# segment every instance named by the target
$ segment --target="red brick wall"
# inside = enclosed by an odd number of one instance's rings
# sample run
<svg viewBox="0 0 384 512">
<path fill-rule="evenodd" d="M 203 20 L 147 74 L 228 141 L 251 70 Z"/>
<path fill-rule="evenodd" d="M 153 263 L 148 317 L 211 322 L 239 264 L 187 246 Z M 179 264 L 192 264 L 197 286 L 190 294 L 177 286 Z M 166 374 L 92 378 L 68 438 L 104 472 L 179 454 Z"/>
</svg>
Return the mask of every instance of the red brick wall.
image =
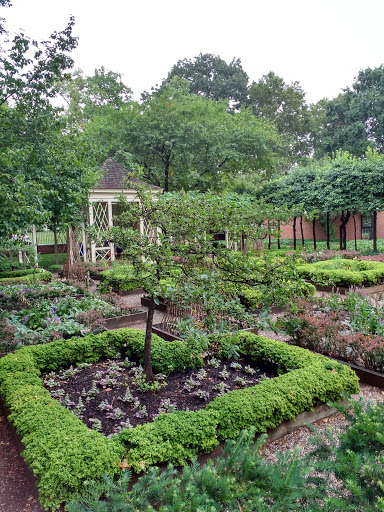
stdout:
<svg viewBox="0 0 384 512">
<path fill-rule="evenodd" d="M 382 211 L 377 213 L 377 238 L 384 239 L 384 211 Z M 293 239 L 293 222 L 286 225 L 281 225 L 281 239 Z M 312 223 L 311 221 L 303 221 L 303 230 L 305 239 L 313 239 Z M 316 220 L 316 240 L 326 240 L 326 232 L 318 220 Z M 351 216 L 347 224 L 347 240 L 354 240 L 354 229 L 355 231 L 353 216 Z M 355 215 L 356 227 L 356 237 L 359 241 L 361 238 L 361 214 Z M 299 217 L 296 222 L 296 232 L 297 240 L 301 238 L 300 221 Z M 338 218 L 333 222 L 337 229 L 335 235 L 338 240 L 339 238 L 339 234 L 340 218 Z"/>
</svg>

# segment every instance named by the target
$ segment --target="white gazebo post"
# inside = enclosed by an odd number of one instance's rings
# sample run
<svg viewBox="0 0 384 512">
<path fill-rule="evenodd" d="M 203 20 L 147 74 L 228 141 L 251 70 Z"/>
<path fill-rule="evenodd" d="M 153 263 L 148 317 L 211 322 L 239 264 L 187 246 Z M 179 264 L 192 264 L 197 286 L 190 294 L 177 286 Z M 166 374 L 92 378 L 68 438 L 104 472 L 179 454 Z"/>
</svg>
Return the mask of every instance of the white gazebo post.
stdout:
<svg viewBox="0 0 384 512">
<path fill-rule="evenodd" d="M 91 261 L 93 264 L 96 260 L 96 245 L 94 241 L 92 241 L 91 244 Z M 93 203 L 90 203 L 89 210 L 89 221 L 91 227 L 94 223 L 93 207 Z"/>
<path fill-rule="evenodd" d="M 32 242 L 34 246 L 34 257 L 35 265 L 39 264 L 38 263 L 38 257 L 37 242 L 37 238 L 36 229 L 35 225 L 32 225 Z"/>
<path fill-rule="evenodd" d="M 113 227 L 113 219 L 112 206 L 112 202 L 110 199 L 108 202 L 108 225 L 110 229 Z M 110 252 L 110 257 L 111 261 L 114 261 L 115 259 L 115 255 L 114 244 L 113 242 L 109 242 Z"/>
<path fill-rule="evenodd" d="M 87 263 L 87 237 L 85 229 L 85 225 L 83 221 L 82 226 L 82 236 L 83 254 L 83 262 L 86 263 Z"/>
</svg>

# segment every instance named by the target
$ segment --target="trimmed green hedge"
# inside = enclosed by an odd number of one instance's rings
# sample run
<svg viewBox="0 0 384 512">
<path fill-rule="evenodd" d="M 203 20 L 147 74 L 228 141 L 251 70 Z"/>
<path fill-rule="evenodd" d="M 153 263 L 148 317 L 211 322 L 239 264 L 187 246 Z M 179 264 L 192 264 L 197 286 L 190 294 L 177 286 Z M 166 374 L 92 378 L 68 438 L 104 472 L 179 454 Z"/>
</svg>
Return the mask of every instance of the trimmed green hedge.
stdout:
<svg viewBox="0 0 384 512">
<path fill-rule="evenodd" d="M 30 282 L 34 280 L 44 281 L 48 281 L 52 280 L 52 273 L 41 269 L 36 269 L 32 268 L 32 269 L 17 270 L 5 272 L 0 272 L 0 282 L 5 283 L 9 283 Z"/>
<path fill-rule="evenodd" d="M 101 290 L 111 288 L 116 291 L 125 292 L 133 289 L 142 287 L 142 279 L 136 275 L 135 275 L 133 266 L 128 264 L 115 265 L 112 269 L 101 271 L 99 273 L 101 284 Z"/>
<path fill-rule="evenodd" d="M 368 286 L 377 284 L 384 281 L 384 263 L 375 261 L 361 260 L 349 260 L 336 258 L 338 259 L 322 261 L 310 264 L 306 264 L 297 266 L 297 271 L 301 278 L 310 280 L 318 284 L 332 284 L 336 286 L 342 286 L 346 287 L 353 286 Z"/>
<path fill-rule="evenodd" d="M 87 428 L 81 421 L 52 398 L 42 384 L 40 372 L 83 362 L 94 362 L 103 357 L 109 357 L 124 349 L 141 357 L 143 353 L 145 332 L 133 329 L 121 329 L 78 339 L 62 340 L 43 345 L 25 347 L 0 359 L 0 393 L 11 412 L 10 418 L 14 423 L 25 447 L 23 454 L 38 480 L 41 504 L 54 509 L 80 491 L 85 480 L 98 478 L 104 473 L 115 474 L 119 469 L 117 464 L 124 455 L 132 468 L 138 473 L 154 463 L 171 461 L 179 465 L 200 452 L 209 452 L 222 440 L 236 437 L 242 429 L 255 425 L 261 433 L 287 419 L 291 419 L 301 412 L 323 402 L 340 399 L 343 393 L 352 393 L 358 390 L 357 377 L 350 368 L 304 349 L 247 333 L 237 335 L 237 344 L 256 361 L 267 360 L 277 364 L 281 375 L 251 388 L 231 392 L 212 401 L 205 409 L 194 412 L 179 411 L 158 416 L 154 422 L 123 431 L 108 440 L 101 434 Z M 152 341 L 152 363 L 155 371 L 165 372 L 188 367 L 197 368 L 202 366 L 199 347 L 192 348 L 181 341 L 167 342 L 153 334 Z"/>
</svg>

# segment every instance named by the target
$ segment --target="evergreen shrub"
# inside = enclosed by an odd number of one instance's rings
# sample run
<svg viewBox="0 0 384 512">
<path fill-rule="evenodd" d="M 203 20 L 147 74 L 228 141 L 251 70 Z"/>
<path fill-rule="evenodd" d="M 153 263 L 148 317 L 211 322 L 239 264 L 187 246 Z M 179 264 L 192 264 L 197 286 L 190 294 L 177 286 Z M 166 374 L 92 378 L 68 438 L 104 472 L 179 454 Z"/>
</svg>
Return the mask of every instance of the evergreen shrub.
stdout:
<svg viewBox="0 0 384 512">
<path fill-rule="evenodd" d="M 331 284 L 337 286 L 368 286 L 377 284 L 384 281 L 384 263 L 375 261 L 362 261 L 342 259 L 334 259 L 314 263 L 301 265 L 297 266 L 297 272 L 302 278 L 310 280 L 317 284 Z"/>
<path fill-rule="evenodd" d="M 4 272 L 0 272 L 0 283 L 10 283 L 14 284 L 20 282 L 31 282 L 35 280 L 44 281 L 52 281 L 52 273 L 41 269 L 37 269 L 34 268 L 30 269 L 25 269 L 9 271 Z"/>
</svg>

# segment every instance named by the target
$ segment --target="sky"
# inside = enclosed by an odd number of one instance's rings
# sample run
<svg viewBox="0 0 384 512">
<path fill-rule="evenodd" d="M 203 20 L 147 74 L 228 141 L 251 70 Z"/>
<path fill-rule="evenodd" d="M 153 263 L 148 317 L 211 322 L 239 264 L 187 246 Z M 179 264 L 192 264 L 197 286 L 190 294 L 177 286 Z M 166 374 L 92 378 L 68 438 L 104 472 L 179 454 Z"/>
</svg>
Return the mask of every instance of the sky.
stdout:
<svg viewBox="0 0 384 512">
<path fill-rule="evenodd" d="M 123 82 L 133 90 L 135 99 L 139 100 L 141 92 L 148 91 L 165 78 L 173 65 L 180 59 L 191 59 L 202 53 L 212 53 L 229 62 L 234 58 L 239 58 L 252 83 L 271 71 L 283 78 L 286 83 L 299 82 L 304 91 L 308 102 L 316 102 L 325 97 L 330 99 L 341 93 L 343 88 L 351 85 L 359 70 L 384 64 L 384 38 L 382 27 L 384 16 L 384 0 L 192 0 L 108 0 L 12 0 L 12 8 L 0 8 L 0 16 L 7 18 L 6 27 L 10 34 L 24 30 L 25 34 L 37 40 L 44 40 L 54 31 L 63 30 L 72 14 L 75 18 L 75 34 L 79 39 L 78 48 L 72 53 L 76 68 L 82 69 L 86 75 L 92 75 L 95 69 L 105 65 L 106 69 L 123 74 Z"/>
</svg>

